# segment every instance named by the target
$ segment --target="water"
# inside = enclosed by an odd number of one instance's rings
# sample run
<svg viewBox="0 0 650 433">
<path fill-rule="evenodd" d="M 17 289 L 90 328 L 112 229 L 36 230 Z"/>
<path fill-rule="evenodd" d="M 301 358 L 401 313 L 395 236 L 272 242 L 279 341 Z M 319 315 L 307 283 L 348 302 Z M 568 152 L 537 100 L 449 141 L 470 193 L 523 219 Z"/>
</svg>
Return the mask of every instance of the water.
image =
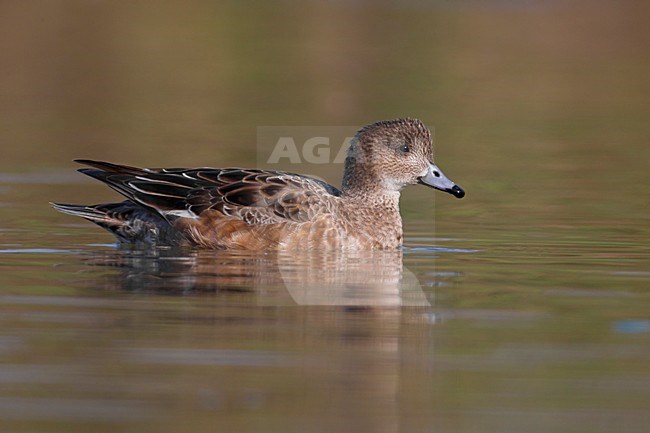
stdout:
<svg viewBox="0 0 650 433">
<path fill-rule="evenodd" d="M 637 3 L 515 3 L 496 1 L 488 6 L 472 2 L 367 6 L 358 4 L 229 3 L 193 2 L 187 6 L 67 2 L 32 5 L 20 2 L 2 4 L 0 54 L 8 72 L 0 77 L 0 216 L 0 432 L 216 431 L 245 432 L 646 432 L 650 397 L 650 265 L 647 163 L 650 159 L 647 100 L 646 6 Z M 405 115 L 420 117 L 436 130 L 438 165 L 469 193 L 462 201 L 418 186 L 406 191 L 402 201 L 406 238 L 402 252 L 348 255 L 316 252 L 255 254 L 201 251 L 125 251 L 116 248 L 111 237 L 93 225 L 50 210 L 48 201 L 92 203 L 116 199 L 115 193 L 75 172 L 71 158 L 89 157 L 150 166 L 267 166 L 256 143 L 257 125 L 349 125 Z M 295 168 L 339 183 L 341 165 L 302 166 Z"/>
</svg>

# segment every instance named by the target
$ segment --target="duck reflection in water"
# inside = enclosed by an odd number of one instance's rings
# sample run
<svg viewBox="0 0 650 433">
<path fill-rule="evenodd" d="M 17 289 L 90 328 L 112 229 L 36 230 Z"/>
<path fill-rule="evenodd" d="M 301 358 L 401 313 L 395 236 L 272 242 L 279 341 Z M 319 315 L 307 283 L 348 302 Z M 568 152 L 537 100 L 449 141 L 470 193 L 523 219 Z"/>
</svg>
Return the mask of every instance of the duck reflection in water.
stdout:
<svg viewBox="0 0 650 433">
<path fill-rule="evenodd" d="M 260 395 L 273 401 L 273 405 L 289 404 L 292 409 L 282 408 L 303 419 L 318 419 L 323 431 L 363 431 L 384 432 L 415 431 L 401 428 L 404 414 L 414 402 L 431 408 L 433 349 L 431 323 L 428 319 L 431 307 L 414 274 L 403 268 L 401 251 L 328 254 L 313 252 L 262 253 L 195 250 L 181 252 L 172 250 L 129 251 L 117 249 L 89 259 L 89 264 L 115 267 L 115 272 L 103 272 L 104 278 L 92 278 L 93 287 L 100 281 L 109 289 L 141 294 L 135 297 L 144 301 L 128 317 L 131 327 L 146 329 L 154 322 L 156 334 L 162 321 L 173 324 L 169 346 L 157 340 L 153 349 L 138 347 L 135 353 L 149 365 L 158 362 L 168 368 L 170 361 L 203 366 L 217 371 L 232 371 L 221 365 L 232 348 L 246 348 L 243 352 L 253 358 L 248 370 L 240 370 L 231 382 L 219 382 L 219 393 L 229 399 L 241 392 L 239 379 L 247 374 L 273 374 L 282 377 L 281 389 L 292 389 L 294 393 L 289 397 L 260 385 Z M 168 308 L 159 304 L 160 294 L 185 295 L 183 301 Z M 291 370 L 290 374 L 277 373 L 279 366 L 265 364 L 269 354 Z M 261 345 L 264 350 L 250 350 L 251 345 Z M 325 402 L 331 413 L 322 413 Z M 423 331 L 412 332 L 414 326 Z M 419 348 L 415 357 L 413 347 Z"/>
<path fill-rule="evenodd" d="M 105 282 L 107 288 L 117 287 L 130 292 L 179 294 L 200 293 L 213 293 L 225 295 L 235 293 L 249 293 L 261 305 L 312 305 L 388 307 L 409 306 L 428 306 L 430 303 L 415 275 L 403 267 L 402 250 L 386 251 L 323 252 L 319 251 L 276 251 L 269 253 L 238 251 L 222 251 L 161 249 L 117 249 L 88 259 L 88 264 L 115 267 L 119 269 L 118 274 L 111 274 Z"/>
</svg>

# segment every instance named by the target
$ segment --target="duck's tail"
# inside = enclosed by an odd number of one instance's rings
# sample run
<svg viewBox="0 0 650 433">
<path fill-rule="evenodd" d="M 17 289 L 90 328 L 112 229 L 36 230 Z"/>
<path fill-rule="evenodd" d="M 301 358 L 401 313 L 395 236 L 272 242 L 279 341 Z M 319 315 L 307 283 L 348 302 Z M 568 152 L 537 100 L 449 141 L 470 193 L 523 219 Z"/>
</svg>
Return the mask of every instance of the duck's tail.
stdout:
<svg viewBox="0 0 650 433">
<path fill-rule="evenodd" d="M 98 225 L 113 234 L 120 242 L 128 244 L 142 244 L 151 245 L 155 244 L 172 245 L 178 245 L 182 243 L 180 236 L 162 216 L 126 199 L 124 202 L 93 205 L 82 205 L 50 203 L 53 208 L 63 213 L 81 217 Z"/>
<path fill-rule="evenodd" d="M 54 209 L 63 213 L 81 217 L 103 226 L 120 226 L 124 224 L 124 221 L 109 215 L 107 207 L 108 205 L 99 205 L 91 206 L 67 204 L 55 203 L 49 203 Z"/>
</svg>

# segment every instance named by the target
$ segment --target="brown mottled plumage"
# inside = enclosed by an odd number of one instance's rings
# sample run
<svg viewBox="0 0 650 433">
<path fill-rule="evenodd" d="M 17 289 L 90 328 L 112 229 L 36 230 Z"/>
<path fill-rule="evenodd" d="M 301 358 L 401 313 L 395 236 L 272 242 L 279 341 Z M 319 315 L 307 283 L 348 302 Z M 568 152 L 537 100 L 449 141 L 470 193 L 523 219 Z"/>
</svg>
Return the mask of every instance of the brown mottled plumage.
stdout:
<svg viewBox="0 0 650 433">
<path fill-rule="evenodd" d="M 146 169 L 89 160 L 77 160 L 90 167 L 78 171 L 104 182 L 128 199 L 123 202 L 90 206 L 53 204 L 56 210 L 88 219 L 113 233 L 123 244 L 186 245 L 217 249 L 243 249 L 258 250 L 279 248 L 372 249 L 395 249 L 402 245 L 402 223 L 399 211 L 399 196 L 402 189 L 409 185 L 420 183 L 448 192 L 459 198 L 464 196 L 463 190 L 444 176 L 432 162 L 432 145 L 430 132 L 419 120 L 408 118 L 374 123 L 362 128 L 352 141 L 345 163 L 345 171 L 341 190 L 321 181 L 302 175 L 269 170 L 236 168 Z"/>
</svg>

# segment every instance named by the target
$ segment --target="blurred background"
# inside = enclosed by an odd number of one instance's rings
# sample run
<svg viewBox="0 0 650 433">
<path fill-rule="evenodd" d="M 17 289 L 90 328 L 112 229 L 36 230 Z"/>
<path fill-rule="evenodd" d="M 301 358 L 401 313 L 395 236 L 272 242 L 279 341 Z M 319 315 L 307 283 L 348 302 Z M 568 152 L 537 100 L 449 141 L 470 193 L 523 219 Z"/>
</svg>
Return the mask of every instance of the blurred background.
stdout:
<svg viewBox="0 0 650 433">
<path fill-rule="evenodd" d="M 409 116 L 422 118 L 436 133 L 440 166 L 466 189 L 476 204 L 489 194 L 489 207 L 493 209 L 500 193 L 522 193 L 511 198 L 544 207 L 555 204 L 541 198 L 542 190 L 554 192 L 570 201 L 576 191 L 615 202 L 635 197 L 640 206 L 628 210 L 642 212 L 647 204 L 649 140 L 647 17 L 650 6 L 639 1 L 430 1 L 328 2 L 258 1 L 118 2 L 96 1 L 7 1 L 0 3 L 0 148 L 0 171 L 15 172 L 72 169 L 71 158 L 86 157 L 147 166 L 256 165 L 256 127 L 268 125 L 361 125 L 378 120 Z M 332 167 L 331 182 L 338 186 L 341 167 Z"/>
<path fill-rule="evenodd" d="M 257 1 L 118 2 L 94 1 L 5 1 L 0 4 L 0 122 L 1 170 L 18 172 L 69 167 L 71 157 L 92 157 L 152 166 L 232 165 L 252 162 L 258 125 L 360 125 L 383 119 L 407 116 L 420 117 L 436 130 L 440 157 L 475 189 L 517 172 L 525 179 L 554 177 L 569 182 L 580 154 L 597 155 L 605 166 L 627 164 L 626 172 L 642 172 L 648 155 L 648 4 L 636 1 L 469 1 Z M 590 189 L 614 184 L 604 172 L 593 177 Z M 630 177 L 625 189 L 636 188 L 642 179 Z"/>
<path fill-rule="evenodd" d="M 363 125 L 377 120 L 408 116 L 419 117 L 435 130 L 439 163 L 449 176 L 468 190 L 467 212 L 497 212 L 501 201 L 546 209 L 573 201 L 578 190 L 591 209 L 606 201 L 606 213 L 625 202 L 626 212 L 644 213 L 647 208 L 649 117 L 648 3 L 635 1 L 352 1 L 257 1 L 118 2 L 94 1 L 5 1 L 0 4 L 0 171 L 15 173 L 73 170 L 72 158 L 95 158 L 145 166 L 256 166 L 256 128 L 271 125 Z M 330 174 L 318 172 L 338 186 L 342 167 L 332 165 Z M 430 198 L 430 191 L 407 191 L 406 197 Z M 449 202 L 440 200 L 441 211 Z"/>
<path fill-rule="evenodd" d="M 209 431 L 217 412 L 233 431 L 246 425 L 253 431 L 339 431 L 355 418 L 357 431 L 572 432 L 642 431 L 647 428 L 649 307 L 650 109 L 649 2 L 596 0 L 204 1 L 5 0 L 0 2 L 0 279 L 2 308 L 0 342 L 0 415 L 13 419 L 12 431 L 69 431 L 69 422 L 86 431 L 141 431 L 149 412 L 159 417 L 158 431 L 180 431 L 188 425 Z M 425 188 L 407 188 L 402 203 L 406 234 L 404 264 L 420 281 L 429 299 L 435 290 L 434 324 L 403 312 L 387 316 L 340 311 L 291 309 L 283 312 L 259 308 L 243 295 L 175 299 L 130 295 L 135 279 L 123 286 L 103 279 L 117 272 L 88 267 L 84 260 L 112 247 L 112 237 L 90 224 L 52 211 L 47 201 L 90 203 L 117 200 L 117 194 L 75 172 L 74 158 L 102 159 L 139 166 L 264 166 L 257 143 L 258 126 L 347 126 L 406 116 L 418 117 L 435 130 L 437 162 L 447 175 L 468 191 L 463 201 Z M 313 170 L 338 187 L 342 166 L 333 163 Z M 232 360 L 221 349 L 269 351 Z M 274 356 L 288 353 L 297 364 L 278 370 Z M 332 366 L 328 369 L 309 364 L 315 357 Z M 218 292 L 224 281 L 216 279 L 207 285 Z M 264 366 L 241 372 L 239 363 Z"/>
</svg>

